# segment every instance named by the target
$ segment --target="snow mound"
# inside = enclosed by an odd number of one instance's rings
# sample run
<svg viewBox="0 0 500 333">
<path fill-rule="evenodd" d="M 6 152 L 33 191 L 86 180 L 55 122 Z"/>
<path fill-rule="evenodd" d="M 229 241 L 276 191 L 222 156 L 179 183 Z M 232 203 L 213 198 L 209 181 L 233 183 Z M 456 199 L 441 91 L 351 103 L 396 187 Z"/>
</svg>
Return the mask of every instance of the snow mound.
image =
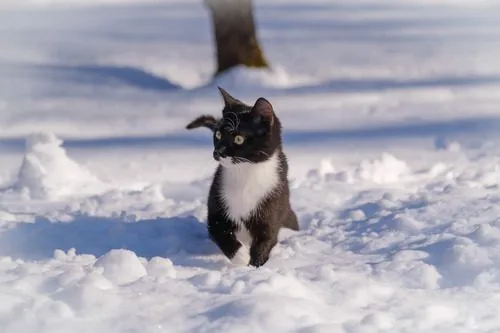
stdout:
<svg viewBox="0 0 500 333">
<path fill-rule="evenodd" d="M 307 173 L 307 177 L 311 179 L 315 179 L 319 181 L 324 180 L 327 175 L 330 175 L 335 174 L 335 169 L 330 159 L 322 159 L 320 162 L 320 167 L 316 169 L 312 169 Z"/>
<path fill-rule="evenodd" d="M 355 169 L 353 174 L 354 178 L 371 181 L 380 184 L 390 183 L 399 181 L 401 178 L 410 173 L 410 169 L 404 161 L 398 159 L 392 155 L 387 153 L 383 153 L 380 159 L 376 159 L 372 161 L 368 160 L 362 161 L 359 167 Z"/>
<path fill-rule="evenodd" d="M 67 155 L 65 149 L 61 147 L 62 141 L 52 134 L 48 133 L 39 133 L 31 135 L 27 138 L 25 148 L 25 154 L 13 188 L 33 199 L 46 199 L 50 200 L 59 199 L 77 194 L 82 195 L 87 195 L 99 193 L 104 189 L 104 184 L 83 167 L 79 165 Z"/>
<path fill-rule="evenodd" d="M 147 270 L 133 251 L 121 249 L 116 249 L 110 251 L 98 259 L 95 264 L 95 267 L 103 267 L 103 276 L 114 283 L 119 284 L 124 284 L 133 282 L 146 275 L 147 275 Z"/>
<path fill-rule="evenodd" d="M 146 269 L 149 276 L 159 277 L 166 276 L 171 278 L 175 278 L 176 274 L 173 264 L 171 260 L 167 258 L 157 257 L 153 257 L 148 263 Z"/>
<path fill-rule="evenodd" d="M 236 67 L 220 75 L 215 81 L 216 84 L 226 87 L 249 88 L 259 88 L 263 87 L 270 88 L 285 88 L 297 86 L 310 83 L 311 79 L 306 77 L 293 76 L 286 72 L 284 68 L 278 65 L 273 65 L 273 69 L 265 69 L 249 68 L 241 66 Z"/>
<path fill-rule="evenodd" d="M 310 170 L 307 174 L 307 179 L 315 183 L 330 182 L 334 181 L 352 183 L 359 181 L 368 181 L 380 184 L 385 184 L 398 182 L 406 176 L 410 175 L 411 170 L 405 162 L 388 153 L 383 153 L 379 159 L 369 160 L 363 160 L 358 167 L 348 170 L 342 170 L 337 172 L 329 159 L 323 159 L 319 168 Z"/>
</svg>

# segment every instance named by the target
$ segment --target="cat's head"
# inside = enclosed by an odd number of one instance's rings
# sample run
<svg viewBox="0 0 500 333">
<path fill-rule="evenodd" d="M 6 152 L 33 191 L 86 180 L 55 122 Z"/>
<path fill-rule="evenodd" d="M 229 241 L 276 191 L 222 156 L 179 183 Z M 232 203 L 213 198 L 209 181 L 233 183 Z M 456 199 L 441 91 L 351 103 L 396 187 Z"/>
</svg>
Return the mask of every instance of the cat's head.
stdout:
<svg viewBox="0 0 500 333">
<path fill-rule="evenodd" d="M 272 157 L 275 152 L 281 145 L 281 125 L 273 110 L 271 103 L 263 97 L 258 98 L 252 107 L 234 98 L 226 91 L 219 87 L 224 103 L 224 107 L 222 111 L 222 118 L 215 123 L 213 130 L 213 141 L 214 149 L 213 156 L 215 160 L 225 167 L 229 167 L 246 163 L 256 163 L 263 162 Z"/>
</svg>

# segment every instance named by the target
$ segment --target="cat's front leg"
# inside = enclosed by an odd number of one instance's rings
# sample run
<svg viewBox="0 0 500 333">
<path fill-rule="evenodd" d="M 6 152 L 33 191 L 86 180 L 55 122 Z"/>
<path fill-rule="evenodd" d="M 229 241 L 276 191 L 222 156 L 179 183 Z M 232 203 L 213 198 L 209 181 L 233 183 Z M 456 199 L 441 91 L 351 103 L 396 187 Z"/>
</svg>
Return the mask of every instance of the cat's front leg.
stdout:
<svg viewBox="0 0 500 333">
<path fill-rule="evenodd" d="M 235 227 L 228 221 L 221 219 L 215 219 L 213 220 L 209 220 L 208 225 L 208 230 L 211 238 L 228 259 L 235 265 L 249 265 L 250 259 L 249 250 L 238 241 L 235 234 Z"/>
<path fill-rule="evenodd" d="M 255 267 L 259 267 L 265 264 L 269 259 L 271 251 L 278 241 L 277 233 L 273 233 L 271 234 L 266 234 L 265 236 L 261 236 L 253 240 L 252 245 L 250 249 L 250 265 Z"/>
</svg>

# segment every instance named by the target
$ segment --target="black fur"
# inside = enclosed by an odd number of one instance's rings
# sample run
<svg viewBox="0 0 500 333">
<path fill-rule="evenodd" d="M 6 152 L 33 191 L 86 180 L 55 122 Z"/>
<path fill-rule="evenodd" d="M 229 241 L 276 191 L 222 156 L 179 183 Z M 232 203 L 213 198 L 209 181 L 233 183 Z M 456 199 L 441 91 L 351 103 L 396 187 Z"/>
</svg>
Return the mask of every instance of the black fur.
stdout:
<svg viewBox="0 0 500 333">
<path fill-rule="evenodd" d="M 206 127 L 213 131 L 215 130 L 215 127 L 218 121 L 217 119 L 212 116 L 208 115 L 202 115 L 195 119 L 186 126 L 186 129 L 193 129 L 201 127 Z"/>
<path fill-rule="evenodd" d="M 280 228 L 285 227 L 294 230 L 299 229 L 296 215 L 292 209 L 289 201 L 288 166 L 287 158 L 282 149 L 281 126 L 280 120 L 276 116 L 270 103 L 262 97 L 257 100 L 253 107 L 247 105 L 231 96 L 223 89 L 219 88 L 225 103 L 222 113 L 222 119 L 218 120 L 209 116 L 203 116 L 192 122 L 201 125 L 187 128 L 194 128 L 202 126 L 211 128 L 213 132 L 214 159 L 219 161 L 221 157 L 230 157 L 233 163 L 258 163 L 266 161 L 276 152 L 278 156 L 279 164 L 278 172 L 279 180 L 274 189 L 257 205 L 249 216 L 242 222 L 252 237 L 252 243 L 250 249 L 250 265 L 257 267 L 263 265 L 268 261 L 271 250 L 277 243 Z M 242 245 L 235 236 L 240 225 L 228 217 L 226 204 L 221 195 L 222 191 L 222 176 L 226 168 L 220 164 L 216 170 L 209 192 L 208 201 L 208 230 L 212 239 L 229 259 L 233 257 Z M 243 144 L 239 145 L 234 143 L 234 135 L 243 135 L 245 139 Z M 221 135 L 220 139 L 215 136 L 218 131 Z M 208 121 L 198 119 L 209 119 Z"/>
</svg>

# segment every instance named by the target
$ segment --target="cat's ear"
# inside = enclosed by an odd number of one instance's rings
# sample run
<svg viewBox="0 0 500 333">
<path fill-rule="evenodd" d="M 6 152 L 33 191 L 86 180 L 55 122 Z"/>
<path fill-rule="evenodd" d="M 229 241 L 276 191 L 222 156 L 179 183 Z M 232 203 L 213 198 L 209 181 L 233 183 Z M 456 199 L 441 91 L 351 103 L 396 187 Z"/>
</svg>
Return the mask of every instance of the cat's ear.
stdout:
<svg viewBox="0 0 500 333">
<path fill-rule="evenodd" d="M 227 107 L 231 107 L 233 105 L 240 104 L 244 104 L 239 100 L 230 95 L 227 91 L 220 87 L 218 87 L 220 93 L 223 98 L 225 106 Z"/>
<path fill-rule="evenodd" d="M 267 122 L 271 126 L 273 125 L 274 121 L 274 115 L 273 108 L 270 102 L 266 99 L 262 97 L 258 98 L 251 110 L 252 113 L 258 121 L 262 121 L 263 120 Z"/>
</svg>

